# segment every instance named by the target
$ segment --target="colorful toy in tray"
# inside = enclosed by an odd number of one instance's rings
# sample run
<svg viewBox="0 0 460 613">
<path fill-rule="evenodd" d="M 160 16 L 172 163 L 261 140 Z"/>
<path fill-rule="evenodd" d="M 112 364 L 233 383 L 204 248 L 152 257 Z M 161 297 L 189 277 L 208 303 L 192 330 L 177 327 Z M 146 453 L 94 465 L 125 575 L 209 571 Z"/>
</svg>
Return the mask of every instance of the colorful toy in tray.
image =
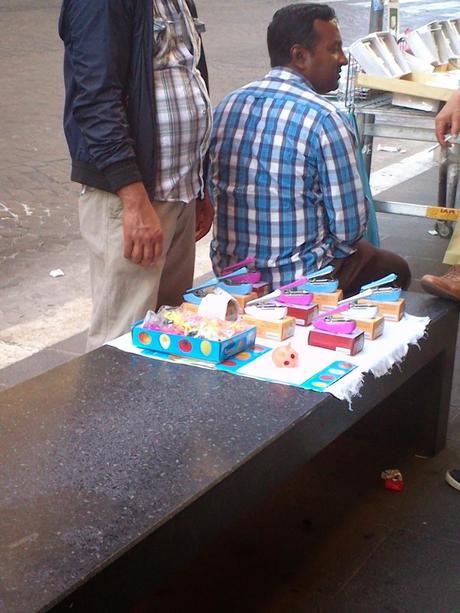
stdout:
<svg viewBox="0 0 460 613">
<path fill-rule="evenodd" d="M 224 360 L 230 356 L 250 348 L 255 342 L 256 330 L 254 326 L 250 326 L 241 320 L 230 322 L 216 318 L 204 317 L 180 307 L 165 307 L 159 309 L 158 313 L 149 311 L 143 321 L 134 325 L 132 329 L 132 338 L 133 344 L 143 349 L 147 349 L 190 358 L 195 358 L 218 362 Z"/>
<path fill-rule="evenodd" d="M 142 323 L 142 327 L 149 330 L 153 330 L 194 337 L 220 341 L 227 339 L 247 329 L 249 327 L 241 321 L 229 321 L 220 319 L 216 317 L 204 317 L 196 313 L 191 312 L 181 307 L 162 306 L 157 313 L 152 311 L 148 311 Z"/>
</svg>

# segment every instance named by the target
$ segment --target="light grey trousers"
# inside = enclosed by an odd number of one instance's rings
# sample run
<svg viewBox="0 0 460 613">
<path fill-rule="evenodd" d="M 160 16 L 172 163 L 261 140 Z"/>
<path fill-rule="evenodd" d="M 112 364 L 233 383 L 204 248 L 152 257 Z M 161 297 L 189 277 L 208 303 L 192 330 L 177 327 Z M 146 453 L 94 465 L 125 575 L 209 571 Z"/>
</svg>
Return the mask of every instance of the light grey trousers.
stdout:
<svg viewBox="0 0 460 613">
<path fill-rule="evenodd" d="M 123 256 L 122 204 L 118 196 L 104 191 L 86 187 L 82 191 L 79 200 L 79 213 L 81 234 L 89 249 L 92 299 L 92 316 L 88 336 L 87 349 L 91 350 L 129 331 L 133 323 L 143 318 L 148 309 L 156 310 L 161 305 L 178 305 L 183 301 L 182 293 L 193 284 L 195 252 L 195 203 L 185 204 L 178 202 L 154 203 L 155 209 L 160 219 L 164 237 L 162 256 L 150 267 L 140 267 Z"/>
</svg>

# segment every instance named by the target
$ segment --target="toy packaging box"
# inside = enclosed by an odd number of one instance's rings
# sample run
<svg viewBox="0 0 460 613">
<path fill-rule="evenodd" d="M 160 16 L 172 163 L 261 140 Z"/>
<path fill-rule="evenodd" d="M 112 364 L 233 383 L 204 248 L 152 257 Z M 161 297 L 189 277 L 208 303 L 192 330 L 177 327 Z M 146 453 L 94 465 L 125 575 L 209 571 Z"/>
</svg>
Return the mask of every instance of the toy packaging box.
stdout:
<svg viewBox="0 0 460 613">
<path fill-rule="evenodd" d="M 175 355 L 214 362 L 220 362 L 225 360 L 229 357 L 252 347 L 255 342 L 256 328 L 252 326 L 228 339 L 218 341 L 168 333 L 164 331 L 154 330 L 143 328 L 141 321 L 134 325 L 131 332 L 133 344 L 139 348 L 163 352 Z"/>
<path fill-rule="evenodd" d="M 297 325 L 303 326 L 307 326 L 311 324 L 313 320 L 319 313 L 319 309 L 317 304 L 303 305 L 291 305 L 287 305 L 287 315 L 294 318 Z"/>
<path fill-rule="evenodd" d="M 356 329 L 352 334 L 342 334 L 329 332 L 313 328 L 309 331 L 308 344 L 314 346 L 341 352 L 351 356 L 355 355 L 363 349 L 364 345 L 364 331 Z"/>
<path fill-rule="evenodd" d="M 374 340 L 382 335 L 384 330 L 384 324 L 385 320 L 383 316 L 378 316 L 372 319 L 356 319 L 356 325 L 358 329 L 362 330 L 365 334 L 365 338 L 370 340 Z"/>
<path fill-rule="evenodd" d="M 243 315 L 243 320 L 249 325 L 256 326 L 258 337 L 273 340 L 282 341 L 292 336 L 295 331 L 296 322 L 294 318 L 288 316 L 283 318 L 283 319 L 271 321 L 259 319 L 247 315 Z"/>
<path fill-rule="evenodd" d="M 313 300 L 320 308 L 335 307 L 338 305 L 339 301 L 343 299 L 343 291 L 340 289 L 338 289 L 333 292 L 317 293 L 313 293 Z"/>
<path fill-rule="evenodd" d="M 198 306 L 185 304 L 180 307 L 161 306 L 157 313 L 149 310 L 143 320 L 138 322 L 132 327 L 131 334 L 132 342 L 136 347 L 152 351 L 165 353 L 177 356 L 214 362 L 220 362 L 238 353 L 249 349 L 254 345 L 256 336 L 256 328 L 238 320 L 238 311 L 234 313 L 235 319 L 224 320 L 213 315 L 204 315 L 196 312 L 191 308 Z"/>
<path fill-rule="evenodd" d="M 259 296 L 253 291 L 248 294 L 239 295 L 237 294 L 232 294 L 233 297 L 237 302 L 240 308 L 240 309 L 244 309 L 245 305 L 250 301 L 255 299 Z"/>
<path fill-rule="evenodd" d="M 359 300 L 358 303 L 361 304 L 371 304 L 377 306 L 379 311 L 379 315 L 390 321 L 400 321 L 405 311 L 405 298 L 399 298 L 401 299 L 391 302 L 386 302 L 374 301 L 367 299 Z"/>
</svg>

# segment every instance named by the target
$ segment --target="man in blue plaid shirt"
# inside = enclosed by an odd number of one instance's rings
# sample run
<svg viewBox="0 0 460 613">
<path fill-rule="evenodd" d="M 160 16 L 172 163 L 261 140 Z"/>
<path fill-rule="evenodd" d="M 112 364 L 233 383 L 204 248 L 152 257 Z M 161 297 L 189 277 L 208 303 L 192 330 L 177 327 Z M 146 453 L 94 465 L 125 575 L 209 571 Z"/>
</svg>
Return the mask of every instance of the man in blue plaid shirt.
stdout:
<svg viewBox="0 0 460 613">
<path fill-rule="evenodd" d="M 410 282 L 410 271 L 404 259 L 397 255 L 374 247 L 362 238 L 368 219 L 367 205 L 355 158 L 355 141 L 349 124 L 333 104 L 320 95 L 337 88 L 341 68 L 347 64 L 334 10 L 326 5 L 303 3 L 284 7 L 276 12 L 268 29 L 267 40 L 272 69 L 265 77 L 228 95 L 216 108 L 210 153 L 211 165 L 211 185 L 215 207 L 214 230 L 211 246 L 211 258 L 216 272 L 249 256 L 254 256 L 263 279 L 278 287 L 329 264 L 333 265 L 341 288 L 348 294 L 358 291 L 361 285 L 392 272 L 398 275 L 399 285 L 406 289 Z"/>
</svg>

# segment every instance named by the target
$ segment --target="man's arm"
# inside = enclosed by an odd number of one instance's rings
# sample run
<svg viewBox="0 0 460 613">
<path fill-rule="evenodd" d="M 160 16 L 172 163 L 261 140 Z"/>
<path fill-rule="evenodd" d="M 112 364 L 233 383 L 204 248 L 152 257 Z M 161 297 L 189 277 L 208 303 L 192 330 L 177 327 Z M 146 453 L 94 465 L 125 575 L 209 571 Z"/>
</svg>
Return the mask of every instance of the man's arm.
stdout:
<svg viewBox="0 0 460 613">
<path fill-rule="evenodd" d="M 117 192 L 123 204 L 123 221 L 124 257 L 141 266 L 149 266 L 161 255 L 163 248 L 163 234 L 158 216 L 148 197 L 146 190 L 142 182 L 136 182 L 123 187 Z"/>
<path fill-rule="evenodd" d="M 318 166 L 320 187 L 323 197 L 323 204 L 328 220 L 328 230 L 339 250 L 341 245 L 352 246 L 362 237 L 366 227 L 368 218 L 367 205 L 355 157 L 355 142 L 350 130 L 343 119 L 337 115 L 329 115 L 323 122 L 319 136 L 318 153 Z"/>
<path fill-rule="evenodd" d="M 152 264 L 162 251 L 162 231 L 158 217 L 149 200 L 137 164 L 124 103 L 129 78 L 134 6 L 133 0 L 68 0 L 67 5 L 67 16 L 71 37 L 73 66 L 78 92 L 74 101 L 74 116 L 81 130 L 90 153 L 97 167 L 105 174 L 113 191 L 119 195 L 123 205 L 124 256 L 137 264 L 145 266 Z"/>
<path fill-rule="evenodd" d="M 83 135 L 89 151 L 96 165 L 106 176 L 114 192 L 124 185 L 141 179 L 129 130 L 124 101 L 126 96 L 130 67 L 131 40 L 133 25 L 133 0 L 68 0 L 66 4 L 66 19 L 68 24 L 73 72 L 76 83 L 76 92 L 73 103 L 74 117 Z"/>
<path fill-rule="evenodd" d="M 445 135 L 449 133 L 454 137 L 458 136 L 460 129 L 460 89 L 452 94 L 450 98 L 443 108 L 436 117 L 435 122 L 436 137 L 439 143 L 443 146 L 447 145 L 447 141 L 445 139 Z"/>
</svg>

